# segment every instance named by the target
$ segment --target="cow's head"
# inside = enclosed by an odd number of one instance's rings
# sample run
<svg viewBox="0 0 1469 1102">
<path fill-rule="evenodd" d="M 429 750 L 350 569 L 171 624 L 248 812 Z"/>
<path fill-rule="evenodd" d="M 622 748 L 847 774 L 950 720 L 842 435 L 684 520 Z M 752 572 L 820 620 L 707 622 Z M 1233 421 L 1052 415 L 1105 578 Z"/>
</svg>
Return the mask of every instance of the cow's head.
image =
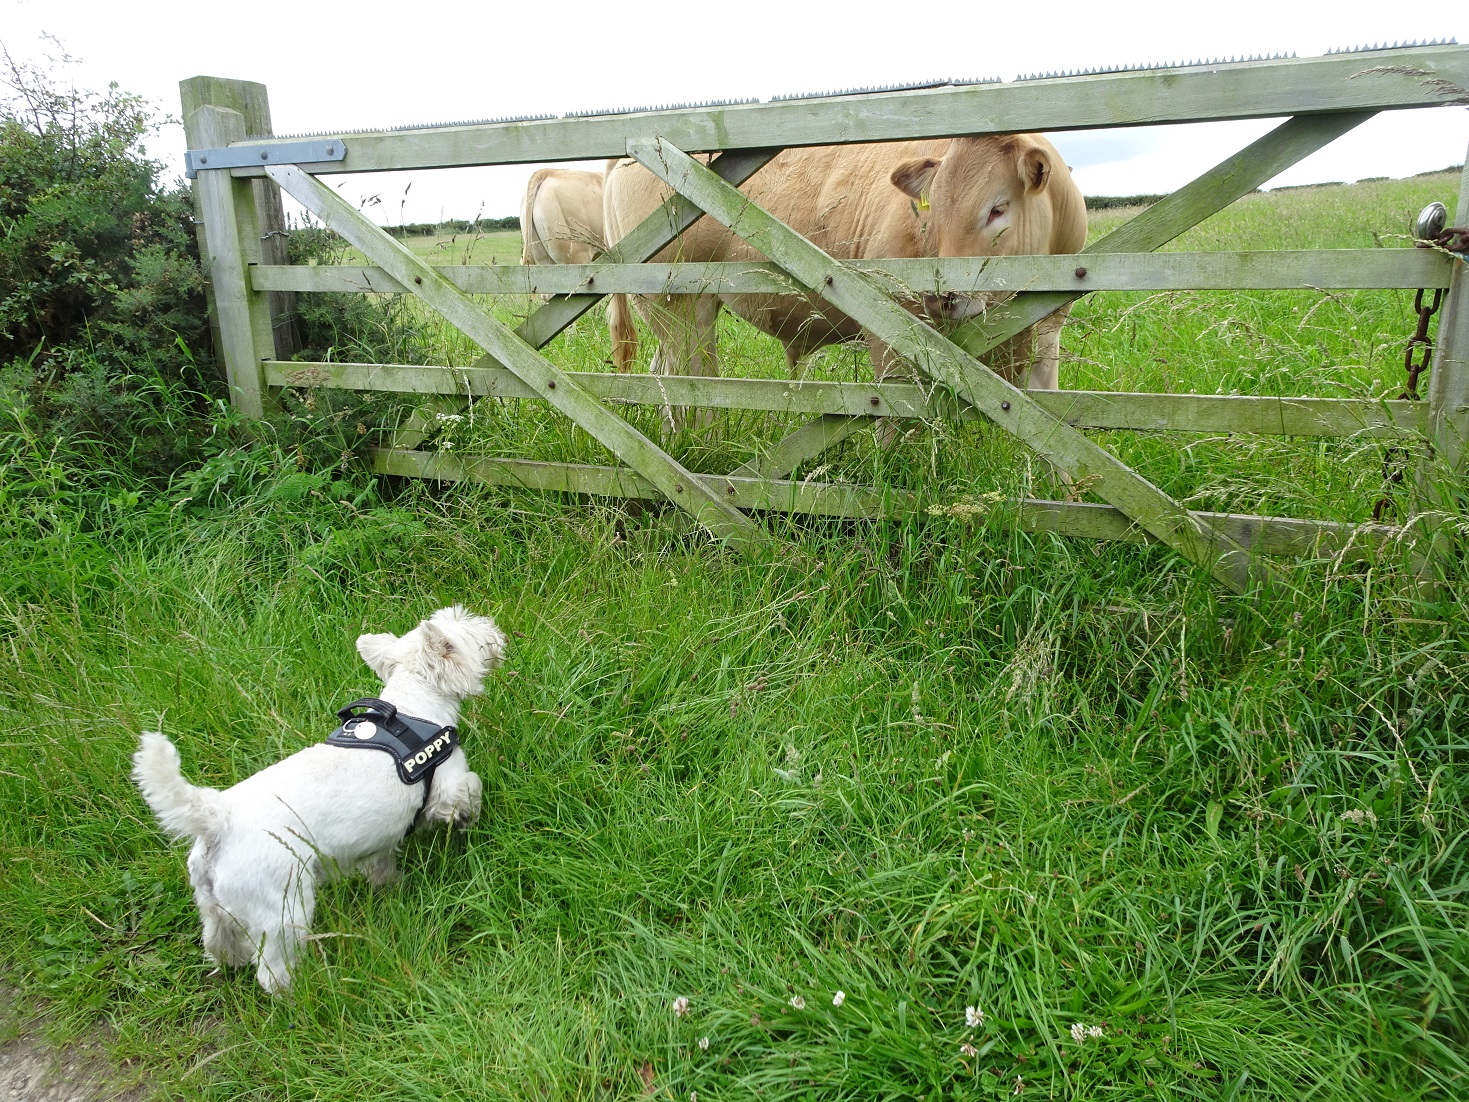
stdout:
<svg viewBox="0 0 1469 1102">
<path fill-rule="evenodd" d="M 911 198 L 925 226 L 926 254 L 939 257 L 1045 254 L 1077 252 L 1085 243 L 1085 204 L 1058 152 L 1042 136 L 1031 134 L 953 139 L 942 158 L 926 157 L 906 161 L 892 170 L 891 183 Z M 987 296 L 945 296 L 944 312 L 951 317 L 967 316 L 982 309 Z"/>
</svg>

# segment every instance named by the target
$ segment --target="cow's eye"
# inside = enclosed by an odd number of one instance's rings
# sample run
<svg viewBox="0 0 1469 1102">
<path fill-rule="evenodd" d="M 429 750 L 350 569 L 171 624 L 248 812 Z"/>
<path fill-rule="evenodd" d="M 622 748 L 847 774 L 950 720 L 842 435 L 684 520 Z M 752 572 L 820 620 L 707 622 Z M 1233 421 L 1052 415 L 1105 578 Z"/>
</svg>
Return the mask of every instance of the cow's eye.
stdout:
<svg viewBox="0 0 1469 1102">
<path fill-rule="evenodd" d="M 1004 202 L 996 204 L 992 207 L 988 215 L 987 222 L 992 223 L 1004 215 L 1008 209 L 1008 202 Z"/>
</svg>

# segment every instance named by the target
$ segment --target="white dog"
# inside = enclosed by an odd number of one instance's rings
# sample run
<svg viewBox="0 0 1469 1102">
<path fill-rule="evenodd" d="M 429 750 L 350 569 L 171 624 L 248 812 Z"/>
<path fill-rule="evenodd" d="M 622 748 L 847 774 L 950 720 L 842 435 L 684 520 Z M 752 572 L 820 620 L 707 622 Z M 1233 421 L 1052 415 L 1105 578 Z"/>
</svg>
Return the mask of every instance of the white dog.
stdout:
<svg viewBox="0 0 1469 1102">
<path fill-rule="evenodd" d="M 195 840 L 187 864 L 202 920 L 204 951 L 221 966 L 256 964 L 259 983 L 272 994 L 287 990 L 300 945 L 310 930 L 318 881 L 361 870 L 375 887 L 395 880 L 397 847 L 416 822 L 467 825 L 480 814 L 481 780 L 470 770 L 453 728 L 463 698 L 481 693 L 486 675 L 502 660 L 507 639 L 493 621 L 456 606 L 438 611 L 405 635 L 365 634 L 357 639 L 358 653 L 385 683 L 379 699 L 360 701 L 339 713 L 346 722 L 326 742 L 303 750 L 224 791 L 192 785 L 182 777 L 177 749 L 159 732 L 145 732 L 134 758 L 133 777 L 166 832 Z"/>
</svg>

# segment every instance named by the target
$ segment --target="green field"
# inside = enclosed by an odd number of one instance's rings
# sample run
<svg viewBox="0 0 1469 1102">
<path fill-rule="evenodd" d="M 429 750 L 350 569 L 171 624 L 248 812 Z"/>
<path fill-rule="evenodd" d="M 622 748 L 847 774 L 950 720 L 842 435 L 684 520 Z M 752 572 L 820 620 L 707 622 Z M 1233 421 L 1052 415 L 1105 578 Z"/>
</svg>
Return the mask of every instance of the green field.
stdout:
<svg viewBox="0 0 1469 1102">
<path fill-rule="evenodd" d="M 777 546 L 752 560 L 726 554 L 655 510 L 478 487 L 374 482 L 346 450 L 376 410 L 337 396 L 290 396 L 278 447 L 218 448 L 172 491 L 120 494 L 83 525 L 64 507 L 73 486 L 61 459 L 12 442 L 0 514 L 15 536 L 0 574 L 0 801 L 0 976 L 63 1042 L 107 1024 L 110 1054 L 163 1097 L 222 1099 L 962 1099 L 1453 1100 L 1469 1096 L 1469 743 L 1469 623 L 1457 589 L 1435 606 L 1420 602 L 1395 551 L 1375 563 L 1282 562 L 1282 593 L 1265 601 L 1232 598 L 1165 550 L 1015 534 L 998 515 L 866 524 L 768 518 Z M 485 780 L 484 816 L 467 834 L 411 837 L 400 886 L 377 894 L 355 879 L 322 893 L 315 946 L 290 998 L 269 1000 L 248 972 L 214 977 L 203 960 L 180 848 L 168 845 L 126 776 L 139 729 L 163 724 L 196 781 L 223 786 L 326 735 L 340 703 L 378 688 L 351 647 L 360 631 L 401 630 L 454 599 L 495 614 L 512 636 L 510 661 L 460 723 L 471 765 Z M 1079 305 L 1063 337 L 1063 387 L 1396 397 L 1412 292 L 1099 294 Z M 1381 444 L 1109 433 L 1104 438 L 1142 472 L 1197 506 L 1362 521 L 1383 491 Z M 1176 249 L 1403 246 L 1408 218 L 1430 198 L 1454 203 L 1456 176 L 1251 195 L 1175 243 Z M 860 435 L 802 475 L 922 488 L 939 503 L 1054 490 L 1049 474 L 982 425 L 929 424 L 886 451 Z M 603 449 L 531 403 L 498 402 L 444 427 L 440 447 L 606 463 Z M 741 412 L 671 446 L 691 466 L 725 471 L 793 422 Z M 413 331 L 403 358 L 464 365 L 476 350 L 400 301 L 381 306 Z M 728 318 L 722 332 L 726 373 L 784 374 L 777 345 Z M 594 313 L 549 348 L 561 364 L 591 371 L 606 363 L 606 328 Z M 514 234 L 422 245 L 450 263 L 514 262 Z M 805 366 L 822 377 L 867 377 L 866 352 L 840 346 Z M 320 459 L 290 426 L 326 434 Z M 1127 216 L 1111 210 L 1093 219 L 1094 235 Z M 656 410 L 631 416 L 656 433 Z"/>
</svg>

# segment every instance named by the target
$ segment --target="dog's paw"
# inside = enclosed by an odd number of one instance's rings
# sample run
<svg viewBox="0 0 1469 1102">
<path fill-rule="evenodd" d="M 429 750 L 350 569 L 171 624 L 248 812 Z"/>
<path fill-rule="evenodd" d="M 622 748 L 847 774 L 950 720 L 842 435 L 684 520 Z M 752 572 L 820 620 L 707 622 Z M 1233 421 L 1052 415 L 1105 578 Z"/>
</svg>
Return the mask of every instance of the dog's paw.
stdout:
<svg viewBox="0 0 1469 1102">
<path fill-rule="evenodd" d="M 454 816 L 454 824 L 459 829 L 464 830 L 477 820 L 480 814 L 482 802 L 482 784 L 477 774 L 471 772 L 466 775 L 464 786 L 464 801 L 456 806 Z"/>
<path fill-rule="evenodd" d="M 358 867 L 373 888 L 384 888 L 398 881 L 402 875 L 397 865 L 396 854 L 393 850 L 387 852 L 371 856 L 359 862 Z"/>
</svg>

